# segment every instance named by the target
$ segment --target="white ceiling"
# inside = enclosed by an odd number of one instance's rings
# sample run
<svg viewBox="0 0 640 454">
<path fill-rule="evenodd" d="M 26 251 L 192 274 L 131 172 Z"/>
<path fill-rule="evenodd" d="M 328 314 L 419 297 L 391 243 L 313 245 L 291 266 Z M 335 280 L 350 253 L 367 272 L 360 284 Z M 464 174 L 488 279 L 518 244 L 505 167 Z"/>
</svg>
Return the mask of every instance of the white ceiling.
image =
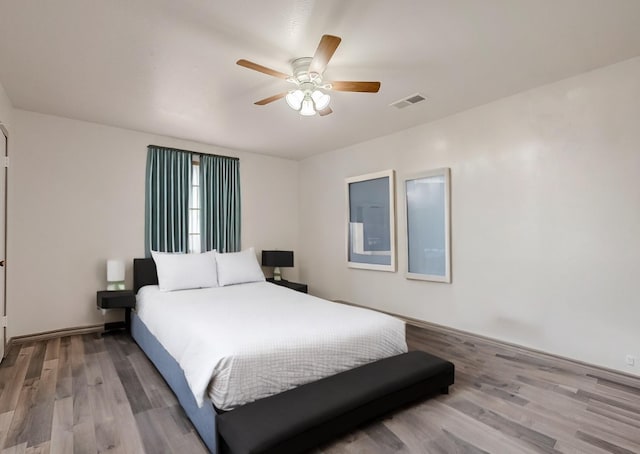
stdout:
<svg viewBox="0 0 640 454">
<path fill-rule="evenodd" d="M 300 159 L 417 125 L 540 85 L 640 55 L 640 0 L 355 0 L 238 0 L 234 1 L 196 0 L 0 0 L 0 82 L 17 108 L 198 141 L 229 148 Z M 288 73 L 290 59 L 313 55 L 322 34 L 335 34 L 343 39 L 326 72 L 325 80 L 379 80 L 383 84 L 378 94 L 332 92 L 332 116 L 303 118 L 289 108 L 283 99 L 261 108 L 252 102 L 289 89 L 288 83 L 235 65 L 240 57 Z M 392 102 L 417 91 L 429 97 L 428 101 L 402 110 L 389 107 Z"/>
</svg>

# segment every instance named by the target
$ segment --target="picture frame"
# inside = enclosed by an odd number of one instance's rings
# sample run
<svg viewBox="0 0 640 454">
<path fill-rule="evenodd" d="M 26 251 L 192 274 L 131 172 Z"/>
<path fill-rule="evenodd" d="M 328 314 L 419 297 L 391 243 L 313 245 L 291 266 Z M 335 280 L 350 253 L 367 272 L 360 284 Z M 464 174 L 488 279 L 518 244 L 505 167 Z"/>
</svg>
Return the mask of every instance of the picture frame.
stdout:
<svg viewBox="0 0 640 454">
<path fill-rule="evenodd" d="M 451 259 L 450 206 L 450 168 L 439 168 L 408 176 L 404 179 L 405 221 L 407 244 L 407 261 L 406 278 L 428 281 L 451 283 Z"/>
<path fill-rule="evenodd" d="M 378 172 L 347 178 L 346 183 L 347 218 L 346 227 L 346 247 L 348 267 L 353 268 L 392 272 L 396 272 L 396 238 L 395 231 L 396 217 L 395 194 L 395 170 L 385 170 Z"/>
</svg>

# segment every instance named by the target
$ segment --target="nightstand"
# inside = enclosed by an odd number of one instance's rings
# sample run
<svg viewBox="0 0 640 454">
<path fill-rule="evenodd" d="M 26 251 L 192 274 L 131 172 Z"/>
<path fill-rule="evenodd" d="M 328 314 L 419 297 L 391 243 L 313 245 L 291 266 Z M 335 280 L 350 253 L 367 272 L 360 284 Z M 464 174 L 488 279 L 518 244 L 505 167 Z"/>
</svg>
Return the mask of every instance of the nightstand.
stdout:
<svg viewBox="0 0 640 454">
<path fill-rule="evenodd" d="M 119 329 L 125 329 L 130 333 L 130 317 L 131 309 L 136 307 L 136 298 L 135 293 L 131 290 L 110 290 L 105 291 L 97 291 L 97 307 L 100 309 L 125 309 L 125 322 L 117 322 L 105 323 L 105 331 L 109 331 Z"/>
<path fill-rule="evenodd" d="M 303 293 L 307 293 L 309 287 L 305 284 L 298 283 L 290 281 L 284 280 L 277 281 L 272 278 L 268 278 L 267 281 L 271 283 L 292 289 Z"/>
</svg>

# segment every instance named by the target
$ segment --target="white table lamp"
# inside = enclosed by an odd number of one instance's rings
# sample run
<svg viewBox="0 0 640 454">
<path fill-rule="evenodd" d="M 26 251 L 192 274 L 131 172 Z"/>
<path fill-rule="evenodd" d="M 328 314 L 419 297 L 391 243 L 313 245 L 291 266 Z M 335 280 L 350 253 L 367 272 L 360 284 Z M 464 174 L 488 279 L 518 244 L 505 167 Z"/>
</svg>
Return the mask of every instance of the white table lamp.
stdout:
<svg viewBox="0 0 640 454">
<path fill-rule="evenodd" d="M 123 260 L 107 260 L 107 290 L 124 290 L 125 270 L 125 265 Z"/>
</svg>

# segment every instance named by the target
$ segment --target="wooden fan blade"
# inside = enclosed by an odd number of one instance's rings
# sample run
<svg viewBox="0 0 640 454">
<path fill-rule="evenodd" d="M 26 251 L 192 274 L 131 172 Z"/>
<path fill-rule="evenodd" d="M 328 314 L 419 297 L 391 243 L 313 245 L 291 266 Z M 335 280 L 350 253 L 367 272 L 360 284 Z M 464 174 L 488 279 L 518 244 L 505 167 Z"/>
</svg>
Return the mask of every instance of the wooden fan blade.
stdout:
<svg viewBox="0 0 640 454">
<path fill-rule="evenodd" d="M 325 116 L 330 114 L 333 112 L 331 108 L 330 107 L 326 107 L 325 109 L 318 111 L 318 114 L 321 116 Z"/>
<path fill-rule="evenodd" d="M 366 92 L 375 93 L 379 91 L 380 87 L 380 82 L 373 82 L 351 81 L 338 81 L 334 82 L 331 82 L 331 89 L 336 91 L 359 92 Z"/>
<path fill-rule="evenodd" d="M 280 99 L 284 97 L 289 93 L 287 92 L 282 92 L 284 93 L 277 94 L 267 98 L 258 101 L 253 104 L 257 105 L 265 105 Z"/>
<path fill-rule="evenodd" d="M 309 73 L 314 72 L 319 74 L 323 73 L 329 61 L 332 57 L 341 41 L 341 38 L 333 35 L 323 35 L 309 67 Z"/>
<path fill-rule="evenodd" d="M 290 76 L 286 74 L 266 67 L 250 61 L 243 59 L 239 59 L 236 63 L 240 66 L 260 72 L 278 78 L 287 80 Z"/>
</svg>

